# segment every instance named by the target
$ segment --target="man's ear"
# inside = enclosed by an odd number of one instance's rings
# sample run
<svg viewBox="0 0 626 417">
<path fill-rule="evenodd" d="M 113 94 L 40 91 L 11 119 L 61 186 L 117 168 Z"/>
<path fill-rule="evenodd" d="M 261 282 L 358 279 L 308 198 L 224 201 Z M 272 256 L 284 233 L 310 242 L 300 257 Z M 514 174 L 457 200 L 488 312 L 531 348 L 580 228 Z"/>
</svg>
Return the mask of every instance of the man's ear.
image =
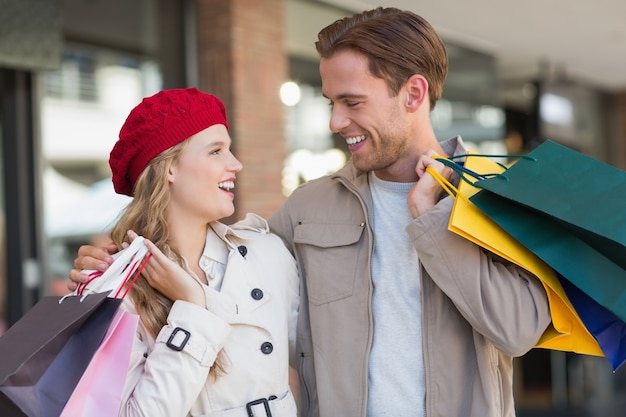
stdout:
<svg viewBox="0 0 626 417">
<path fill-rule="evenodd" d="M 406 100 L 407 109 L 412 112 L 417 111 L 421 106 L 425 104 L 429 107 L 429 96 L 428 92 L 429 88 L 427 80 L 421 75 L 415 74 L 409 78 L 405 84 Z"/>
</svg>

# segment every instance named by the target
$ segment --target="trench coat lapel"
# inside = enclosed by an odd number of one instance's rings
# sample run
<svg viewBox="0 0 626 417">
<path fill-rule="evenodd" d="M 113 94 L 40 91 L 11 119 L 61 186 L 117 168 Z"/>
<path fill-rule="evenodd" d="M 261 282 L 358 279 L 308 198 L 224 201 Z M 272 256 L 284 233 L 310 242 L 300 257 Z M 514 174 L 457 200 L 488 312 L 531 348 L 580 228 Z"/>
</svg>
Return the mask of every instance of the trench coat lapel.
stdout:
<svg viewBox="0 0 626 417">
<path fill-rule="evenodd" d="M 260 325 L 260 321 L 255 313 L 272 298 L 271 290 L 262 277 L 266 276 L 258 270 L 259 264 L 254 259 L 262 255 L 248 245 L 249 241 L 239 235 L 235 234 L 227 239 L 227 245 L 229 249 L 227 264 L 220 291 L 210 288 L 205 289 L 208 309 L 227 321 L 231 324 L 243 324 Z"/>
<path fill-rule="evenodd" d="M 259 263 L 253 260 L 260 254 L 251 253 L 250 248 L 244 257 L 237 248 L 230 251 L 228 264 L 221 290 L 222 294 L 237 302 L 236 317 L 233 318 L 234 322 L 254 324 L 256 322 L 255 317 L 255 312 L 269 302 L 272 296 L 270 287 L 266 285 L 263 279 L 265 275 L 258 270 Z"/>
</svg>

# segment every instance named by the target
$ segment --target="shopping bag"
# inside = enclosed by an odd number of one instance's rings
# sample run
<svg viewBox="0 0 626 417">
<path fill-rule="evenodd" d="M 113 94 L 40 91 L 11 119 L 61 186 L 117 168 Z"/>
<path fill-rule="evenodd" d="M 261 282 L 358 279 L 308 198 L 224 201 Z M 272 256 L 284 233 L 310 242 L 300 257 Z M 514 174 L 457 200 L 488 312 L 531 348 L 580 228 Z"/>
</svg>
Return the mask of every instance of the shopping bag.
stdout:
<svg viewBox="0 0 626 417">
<path fill-rule="evenodd" d="M 67 297 L 60 303 L 61 297 L 45 297 L 7 331 L 0 339 L 0 392 L 3 402 L 29 416 L 58 416 L 103 338 L 122 299 L 107 298 L 107 294 L 94 294 L 81 302 L 79 297 Z"/>
<path fill-rule="evenodd" d="M 622 197 L 626 188 L 626 172 L 618 169 L 548 140 L 511 166 L 503 175 L 480 180 L 474 184 L 481 189 L 471 200 L 492 218 L 519 241 L 597 302 L 614 313 L 623 320 L 626 316 L 626 224 L 619 215 L 626 207 L 626 200 Z"/>
<path fill-rule="evenodd" d="M 618 318 L 616 315 L 600 305 L 562 276 L 558 276 L 568 297 L 578 313 L 587 328 L 598 341 L 603 351 L 605 356 L 611 365 L 615 372 L 623 365 L 626 360 L 626 323 Z"/>
<path fill-rule="evenodd" d="M 96 352 L 83 375 L 64 408 L 61 417 L 101 417 L 118 416 L 121 404 L 123 390 L 128 369 L 131 351 L 139 317 L 138 315 L 119 310 L 108 331 L 103 342 Z"/>
<path fill-rule="evenodd" d="M 82 285 L 72 294 L 62 297 L 45 297 L 30 310 L 0 338 L 0 400 L 16 414 L 39 417 L 59 416 L 99 347 L 115 316 L 124 297 L 150 257 L 141 238 L 136 238 L 128 248 L 116 257 L 114 262 L 104 274 L 93 273 L 93 278 L 87 286 Z"/>
<path fill-rule="evenodd" d="M 547 292 L 552 320 L 551 326 L 546 330 L 538 342 L 537 347 L 601 356 L 603 353 L 594 337 L 588 331 L 570 302 L 552 268 L 523 246 L 483 213 L 468 199 L 479 190 L 470 184 L 477 179 L 468 177 L 471 181 L 461 181 L 456 192 L 451 194 L 456 197 L 449 222 L 449 229 L 495 254 L 529 271 L 539 278 Z M 505 168 L 490 159 L 476 155 L 467 157 L 464 166 L 472 172 L 482 174 L 501 173 Z"/>
<path fill-rule="evenodd" d="M 476 182 L 476 186 L 540 212 L 560 222 L 569 230 L 585 242 L 622 268 L 626 268 L 626 223 L 620 214 L 626 213 L 626 172 L 554 142 L 546 141 L 510 167 L 503 176 L 496 176 Z"/>
<path fill-rule="evenodd" d="M 569 227 L 549 216 L 485 190 L 482 190 L 469 199 L 515 239 L 598 303 L 618 316 L 622 320 L 626 320 L 626 270 L 585 241 Z"/>
<path fill-rule="evenodd" d="M 97 294 L 81 303 L 78 297 L 70 297 L 60 304 L 61 297 L 49 296 L 43 298 L 34 306 L 17 322 L 6 331 L 0 338 L 0 387 L 10 383 L 18 385 L 33 383 L 48 367 L 56 356 L 71 337 L 97 308 L 106 300 L 108 294 Z M 30 371 L 21 372 L 27 361 Z M 17 341 L 24 341 L 24 345 L 19 345 Z"/>
<path fill-rule="evenodd" d="M 514 239 L 493 221 L 483 213 L 468 199 L 479 190 L 471 184 L 478 179 L 467 175 L 459 184 L 458 189 L 449 183 L 442 185 L 455 200 L 448 226 L 449 230 L 471 241 L 497 255 L 529 271 L 539 278 L 545 288 L 548 298 L 552 320 L 550 327 L 545 331 L 535 347 L 574 352 L 598 356 L 602 356 L 603 352 L 597 342 L 584 325 L 567 296 L 553 269 Z M 480 175 L 501 173 L 505 168 L 490 159 L 477 155 L 467 157 L 463 168 Z M 437 175 L 436 179 L 442 182 L 443 178 Z"/>
<path fill-rule="evenodd" d="M 145 264 L 150 259 L 150 254 L 144 243 L 144 238 L 138 235 L 126 249 L 113 255 L 114 261 L 105 272 L 84 270 L 82 272 L 86 273 L 90 278 L 87 283 L 80 283 L 73 294 L 85 297 L 90 294 L 104 292 L 110 292 L 112 297 L 120 298 L 124 298 L 139 275 Z"/>
</svg>

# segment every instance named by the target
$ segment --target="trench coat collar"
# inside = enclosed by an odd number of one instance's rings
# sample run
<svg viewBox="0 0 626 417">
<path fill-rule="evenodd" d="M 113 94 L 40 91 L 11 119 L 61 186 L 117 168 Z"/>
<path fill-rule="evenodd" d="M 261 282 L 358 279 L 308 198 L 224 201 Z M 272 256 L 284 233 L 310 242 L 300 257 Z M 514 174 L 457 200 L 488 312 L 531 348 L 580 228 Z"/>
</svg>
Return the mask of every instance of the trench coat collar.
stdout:
<svg viewBox="0 0 626 417">
<path fill-rule="evenodd" d="M 205 288 L 208 309 L 215 313 L 232 324 L 255 322 L 254 311 L 268 302 L 272 297 L 271 291 L 264 279 L 267 275 L 259 273 L 257 263 L 253 261 L 249 262 L 247 258 L 253 258 L 259 254 L 245 254 L 240 251 L 241 246 L 248 247 L 251 242 L 246 236 L 246 231 L 267 232 L 269 229 L 265 220 L 255 215 L 248 215 L 245 219 L 231 226 L 218 222 L 211 222 L 207 237 L 207 241 L 203 255 L 223 264 L 226 266 L 222 283 L 219 291 L 211 288 Z M 241 297 L 241 292 L 248 294 L 254 289 L 262 289 L 264 294 L 262 300 L 256 300 L 249 296 Z M 257 246 L 255 250 L 261 249 Z"/>
</svg>

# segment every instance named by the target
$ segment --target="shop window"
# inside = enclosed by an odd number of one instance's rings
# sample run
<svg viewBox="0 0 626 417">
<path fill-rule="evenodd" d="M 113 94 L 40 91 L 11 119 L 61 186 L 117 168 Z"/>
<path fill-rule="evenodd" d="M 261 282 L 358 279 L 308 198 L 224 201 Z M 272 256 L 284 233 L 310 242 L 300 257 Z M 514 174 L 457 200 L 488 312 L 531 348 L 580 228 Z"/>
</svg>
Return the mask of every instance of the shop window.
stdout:
<svg viewBox="0 0 626 417">
<path fill-rule="evenodd" d="M 131 109 L 144 97 L 155 93 L 162 88 L 160 72 L 155 62 L 122 52 L 70 44 L 64 52 L 62 65 L 58 70 L 41 73 L 42 92 L 41 107 L 43 177 L 44 229 L 48 243 L 47 292 L 56 293 L 66 291 L 66 278 L 79 245 L 91 242 L 96 243 L 99 237 L 106 235 L 120 211 L 130 200 L 126 197 L 115 194 L 111 183 L 108 162 L 109 153 L 118 137 L 119 130 Z"/>
</svg>

